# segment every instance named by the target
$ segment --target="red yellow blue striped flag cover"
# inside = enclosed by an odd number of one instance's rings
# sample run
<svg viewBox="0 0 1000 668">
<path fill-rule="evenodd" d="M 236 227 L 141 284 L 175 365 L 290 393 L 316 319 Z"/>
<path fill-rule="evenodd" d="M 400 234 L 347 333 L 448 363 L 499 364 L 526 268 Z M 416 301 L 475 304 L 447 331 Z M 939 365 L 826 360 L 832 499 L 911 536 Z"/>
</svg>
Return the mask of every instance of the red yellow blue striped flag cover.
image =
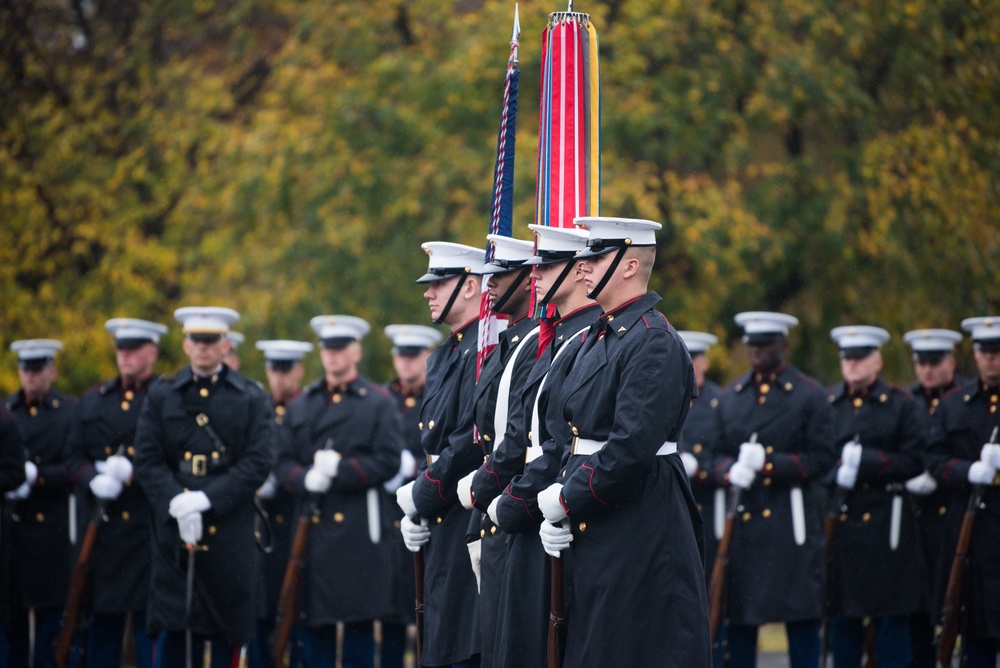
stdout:
<svg viewBox="0 0 1000 668">
<path fill-rule="evenodd" d="M 505 79 L 502 110 L 497 143 L 497 154 L 494 171 L 491 212 L 488 233 L 512 236 L 512 220 L 516 123 L 519 72 L 518 65 L 518 42 L 520 29 L 516 4 L 515 15 Z M 484 276 L 482 287 L 477 363 L 477 379 L 487 355 L 497 345 L 499 333 L 506 327 L 506 316 L 496 314 L 490 307 L 487 283 Z M 492 244 L 487 243 L 485 259 L 487 263 L 492 260 L 494 249 Z"/>
</svg>

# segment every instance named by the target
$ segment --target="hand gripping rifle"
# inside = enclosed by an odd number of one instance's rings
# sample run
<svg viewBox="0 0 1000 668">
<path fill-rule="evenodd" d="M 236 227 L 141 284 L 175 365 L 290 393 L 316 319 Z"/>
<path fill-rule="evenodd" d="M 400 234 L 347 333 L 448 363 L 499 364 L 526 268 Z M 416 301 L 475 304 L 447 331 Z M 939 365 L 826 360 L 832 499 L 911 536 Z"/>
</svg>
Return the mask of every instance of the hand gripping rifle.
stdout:
<svg viewBox="0 0 1000 668">
<path fill-rule="evenodd" d="M 560 668 L 562 662 L 566 640 L 567 626 L 564 595 L 564 563 L 562 557 L 551 557 L 550 611 L 549 616 L 547 659 L 549 668 Z"/>
<path fill-rule="evenodd" d="M 413 553 L 413 558 L 415 582 L 415 615 L 416 637 L 416 647 L 415 658 L 417 666 L 421 665 L 422 647 L 422 640 L 424 623 L 424 584 L 425 566 L 423 546 L 417 552 Z M 413 521 L 420 522 L 419 517 L 415 517 Z"/>
<path fill-rule="evenodd" d="M 709 583 L 708 595 L 709 599 L 709 612 L 710 638 L 713 648 L 722 614 L 722 607 L 728 564 L 728 556 L 735 524 L 735 519 L 742 493 L 742 488 L 733 486 L 730 492 L 725 518 L 724 530 L 719 542 L 715 559 Z M 757 443 L 757 433 L 753 432 L 748 442 Z"/>
<path fill-rule="evenodd" d="M 108 503 L 107 499 L 96 498 L 94 510 L 90 518 L 78 558 L 72 574 L 68 592 L 63 624 L 57 643 L 55 653 L 56 664 L 58 668 L 67 668 L 74 634 L 79 622 L 80 610 L 89 572 L 90 563 L 100 525 L 103 521 Z M 122 455 L 126 449 L 124 444 L 118 447 L 116 455 Z"/>
<path fill-rule="evenodd" d="M 959 629 L 959 620 L 962 613 L 962 591 L 969 546 L 976 512 L 981 502 L 983 486 L 977 483 L 973 487 L 963 519 L 942 605 L 941 620 L 941 632 L 938 642 L 938 660 L 941 667 L 950 668 Z M 989 443 L 996 443 L 998 428 L 994 427 Z"/>
<path fill-rule="evenodd" d="M 832 572 L 833 550 L 833 541 L 842 507 L 846 500 L 849 489 L 840 487 L 835 484 L 836 488 L 831 497 L 824 520 L 824 558 L 827 580 L 827 595 L 829 600 L 831 590 L 829 579 Z M 822 636 L 821 665 L 826 665 L 826 660 L 830 650 L 830 635 L 829 610 L 827 610 Z M 855 443 L 859 442 L 860 434 L 856 433 L 853 439 Z M 827 600 L 827 608 L 829 609 L 831 601 Z"/>
<path fill-rule="evenodd" d="M 311 492 L 307 497 L 297 522 L 288 563 L 284 575 L 277 604 L 277 624 L 273 649 L 273 657 L 276 665 L 285 667 L 285 654 L 292 627 L 297 616 L 301 573 L 304 567 L 305 552 L 310 525 L 319 520 L 320 514 L 319 502 L 320 494 Z M 333 445 L 333 438 L 329 437 L 323 449 L 328 451 Z"/>
</svg>

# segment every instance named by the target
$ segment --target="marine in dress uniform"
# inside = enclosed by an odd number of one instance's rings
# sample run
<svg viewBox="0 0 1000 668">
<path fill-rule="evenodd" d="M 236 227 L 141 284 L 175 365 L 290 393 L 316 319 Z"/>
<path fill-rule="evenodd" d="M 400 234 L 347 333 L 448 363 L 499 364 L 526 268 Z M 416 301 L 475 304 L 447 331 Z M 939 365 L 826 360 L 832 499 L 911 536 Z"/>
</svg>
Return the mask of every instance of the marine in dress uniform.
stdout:
<svg viewBox="0 0 1000 668">
<path fill-rule="evenodd" d="M 566 665 L 615 665 L 705 668 L 711 665 L 701 520 L 676 443 L 696 390 L 691 362 L 682 340 L 661 312 L 654 310 L 661 297 L 646 288 L 655 257 L 655 222 L 629 219 L 586 217 L 574 221 L 589 231 L 588 249 L 580 253 L 588 291 L 605 312 L 589 330 L 569 372 L 549 400 L 555 415 L 564 417 L 558 433 L 572 432 L 572 438 L 563 441 L 567 457 L 558 481 L 538 494 L 538 506 L 546 519 L 539 532 L 547 552 L 570 547 L 573 577 L 566 584 L 569 594 Z M 562 537 L 548 528 L 547 523 L 560 524 Z"/>
<path fill-rule="evenodd" d="M 56 377 L 55 354 L 63 347 L 59 341 L 44 339 L 14 341 L 10 348 L 18 354 L 20 390 L 6 399 L 6 408 L 14 417 L 25 446 L 25 483 L 7 495 L 12 520 L 11 543 L 12 606 L 9 639 L 11 647 L 9 658 L 11 666 L 27 665 L 29 653 L 29 610 L 34 609 L 35 623 L 35 665 L 54 666 L 54 642 L 59 631 L 61 617 L 69 584 L 71 563 L 70 512 L 71 480 L 65 461 L 65 446 L 77 413 L 77 401 L 52 387 Z"/>
<path fill-rule="evenodd" d="M 962 328 L 971 333 L 979 377 L 965 382 L 942 398 L 932 429 L 927 457 L 929 468 L 939 483 L 954 492 L 947 514 L 949 538 L 939 564 L 939 592 L 943 592 L 962 519 L 973 487 L 978 485 L 983 494 L 975 516 L 966 564 L 962 591 L 963 613 L 959 624 L 966 668 L 993 668 L 997 663 L 1000 632 L 1000 532 L 1000 446 L 989 443 L 990 435 L 1000 424 L 1000 317 L 977 317 L 963 320 Z"/>
<path fill-rule="evenodd" d="M 907 392 L 888 384 L 879 377 L 882 361 L 880 347 L 891 338 L 884 329 L 867 326 L 844 326 L 830 331 L 840 350 L 843 382 L 830 390 L 829 396 L 834 412 L 835 443 L 841 452 L 839 466 L 836 471 L 830 511 L 839 513 L 831 549 L 831 570 L 829 574 L 831 645 L 836 668 L 860 667 L 865 639 L 864 619 L 870 618 L 875 636 L 874 651 L 879 668 L 909 667 L 912 653 L 908 617 L 924 606 L 924 568 L 915 514 L 907 498 L 904 483 L 922 472 L 925 443 L 925 422 L 919 406 Z"/>
<path fill-rule="evenodd" d="M 382 486 L 391 499 L 384 507 L 397 530 L 404 515 L 395 500 L 395 491 L 415 478 L 418 460 L 424 457 L 420 441 L 420 412 L 425 389 L 427 364 L 432 349 L 442 341 L 443 335 L 439 330 L 427 326 L 408 324 L 386 326 L 384 333 L 392 342 L 392 360 L 396 377 L 385 386 L 395 399 L 403 421 L 403 445 L 398 473 Z M 393 531 L 387 538 L 396 545 L 394 613 L 382 619 L 381 667 L 386 668 L 402 668 L 408 642 L 407 627 L 415 623 L 415 595 L 414 572 L 411 553 L 407 550 L 400 534 Z"/>
<path fill-rule="evenodd" d="M 446 242 L 429 242 L 421 245 L 429 257 L 428 270 L 417 282 L 428 285 L 425 294 L 433 322 L 449 326 L 452 334 L 433 352 L 428 362 L 427 380 L 419 425 L 424 456 L 414 481 L 397 489 L 397 501 L 405 516 L 401 522 L 401 533 L 410 552 L 425 551 L 423 630 L 421 664 L 428 666 L 474 666 L 479 665 L 480 637 L 476 579 L 469 562 L 466 538 L 472 512 L 463 508 L 456 498 L 457 481 L 483 463 L 483 451 L 473 437 L 473 399 L 475 389 L 479 306 L 482 292 L 480 278 L 483 268 L 483 250 Z"/>
<path fill-rule="evenodd" d="M 206 640 L 212 643 L 212 666 L 231 666 L 241 647 L 253 638 L 258 584 L 254 529 L 254 497 L 270 471 L 273 418 L 268 398 L 258 385 L 226 366 L 222 361 L 231 344 L 224 336 L 239 315 L 235 310 L 217 307 L 184 307 L 173 313 L 184 329 L 183 348 L 191 363 L 174 374 L 162 376 L 150 385 L 137 426 L 134 463 L 135 475 L 151 503 L 152 563 L 146 627 L 151 634 L 166 633 L 160 665 L 169 668 L 185 665 L 185 630 L 193 635 L 193 657 L 201 657 Z M 187 574 L 193 573 L 191 610 L 186 610 Z"/>
<path fill-rule="evenodd" d="M 583 230 L 530 225 L 536 236 L 536 254 L 526 262 L 531 265 L 538 304 L 544 310 L 554 307 L 555 312 L 542 318 L 537 344 L 533 353 L 536 359 L 524 384 L 520 400 L 512 405 L 506 436 L 493 453 L 508 465 L 497 467 L 497 475 L 504 481 L 514 472 L 503 493 L 491 502 L 488 511 L 491 518 L 507 535 L 507 557 L 500 589 L 495 665 L 510 668 L 545 668 L 547 664 L 547 631 L 550 608 L 550 561 L 542 549 L 539 532 L 542 516 L 537 506 L 537 493 L 553 482 L 560 468 L 562 452 L 552 447 L 543 452 L 536 397 L 556 359 L 571 360 L 584 333 L 600 314 L 600 307 L 587 297 L 580 261 L 574 259 L 575 254 L 585 248 L 588 235 Z"/>
<path fill-rule="evenodd" d="M 245 342 L 245 337 L 242 333 L 234 331 L 228 331 L 226 337 L 230 343 L 230 347 L 223 361 L 231 370 L 239 371 L 241 363 L 239 358 L 238 349 L 241 344 Z"/>
<path fill-rule="evenodd" d="M 3 408 L 0 408 L 0 495 L 18 489 L 26 480 L 24 443 L 13 415 Z M 10 552 L 11 518 L 9 508 L 12 502 L 4 496 L 0 496 L 0 656 L 7 657 L 7 646 L 8 626 L 10 619 L 11 556 Z"/>
<path fill-rule="evenodd" d="M 79 535 L 83 536 L 97 505 L 103 505 L 103 516 L 96 537 L 89 568 L 90 600 L 86 642 L 87 666 L 120 666 L 127 619 L 132 616 L 132 634 L 138 668 L 152 668 L 154 659 L 154 640 L 146 634 L 146 611 L 151 561 L 150 508 L 148 499 L 140 486 L 134 483 L 133 465 L 135 434 L 141 407 L 154 376 L 153 367 L 158 358 L 159 339 L 168 331 L 166 326 L 141 319 L 114 318 L 104 325 L 114 338 L 118 376 L 92 388 L 84 395 L 69 439 L 66 458 L 79 498 Z"/>
<path fill-rule="evenodd" d="M 781 313 L 752 311 L 737 314 L 735 320 L 743 329 L 752 368 L 722 393 L 717 412 L 713 448 L 716 482 L 742 490 L 729 558 L 727 607 L 730 666 L 755 666 L 758 626 L 774 622 L 784 622 L 788 639 L 790 666 L 817 666 L 820 653 L 820 630 L 824 598 L 824 545 L 822 515 L 813 487 L 834 465 L 832 413 L 820 384 L 785 361 L 789 328 L 799 324 L 795 317 Z"/>
<path fill-rule="evenodd" d="M 507 482 L 499 478 L 504 467 L 503 452 L 494 451 L 494 446 L 505 438 L 511 405 L 518 400 L 527 374 L 535 359 L 537 326 L 528 314 L 531 284 L 527 279 L 531 267 L 523 264 L 533 253 L 533 243 L 499 235 L 487 235 L 493 247 L 493 258 L 485 267 L 490 310 L 507 319 L 506 328 L 499 333 L 497 344 L 488 353 L 479 371 L 474 398 L 474 422 L 485 460 L 481 466 L 461 479 L 457 486 L 458 499 L 467 510 L 475 507 L 467 537 L 470 556 L 480 593 L 481 664 L 484 668 L 494 666 L 494 657 L 500 582 L 506 557 L 506 537 L 486 514 L 490 504 L 503 490 Z"/>
<path fill-rule="evenodd" d="M 947 521 L 947 511 L 952 493 L 950 488 L 938 485 L 935 479 L 927 470 L 906 482 L 906 489 L 911 493 L 918 519 L 918 524 L 926 567 L 926 607 L 910 617 L 914 657 L 913 668 L 933 668 L 935 664 L 934 631 L 939 602 L 933 600 L 934 580 L 940 569 L 940 560 Z M 942 397 L 966 380 L 956 375 L 954 346 L 962 341 L 962 333 L 944 329 L 921 329 L 905 332 L 903 341 L 911 347 L 917 381 L 907 388 L 926 413 L 928 427 L 934 419 Z"/>
<path fill-rule="evenodd" d="M 326 375 L 308 386 L 301 397 L 288 406 L 288 430 L 283 432 L 276 470 L 279 483 L 300 499 L 300 512 L 314 513 L 306 549 L 302 604 L 303 659 L 306 667 L 333 666 L 337 658 L 337 622 L 344 622 L 343 666 L 375 666 L 373 621 L 391 613 L 393 605 L 393 544 L 381 536 L 393 529 L 382 509 L 382 485 L 398 471 L 402 438 L 401 420 L 391 396 L 384 388 L 359 375 L 357 368 L 362 356 L 361 339 L 371 330 L 367 322 L 354 316 L 331 315 L 312 318 L 311 325 L 321 342 L 321 359 Z"/>
<path fill-rule="evenodd" d="M 270 528 L 271 553 L 259 553 L 264 590 L 263 598 L 259 603 L 255 638 L 248 648 L 248 663 L 251 668 L 266 668 L 274 665 L 272 645 L 280 591 L 290 554 L 295 524 L 295 496 L 279 485 L 273 470 L 257 492 L 260 503 L 267 517 Z M 275 425 L 274 438 L 272 442 L 272 455 L 276 460 L 279 433 L 285 426 L 288 405 L 301 394 L 301 386 L 304 375 L 303 356 L 313 350 L 313 343 L 293 340 L 264 340 L 255 342 L 255 348 L 263 353 L 265 358 L 265 372 Z M 290 644 L 291 666 L 297 666 L 300 652 L 295 629 Z"/>
</svg>

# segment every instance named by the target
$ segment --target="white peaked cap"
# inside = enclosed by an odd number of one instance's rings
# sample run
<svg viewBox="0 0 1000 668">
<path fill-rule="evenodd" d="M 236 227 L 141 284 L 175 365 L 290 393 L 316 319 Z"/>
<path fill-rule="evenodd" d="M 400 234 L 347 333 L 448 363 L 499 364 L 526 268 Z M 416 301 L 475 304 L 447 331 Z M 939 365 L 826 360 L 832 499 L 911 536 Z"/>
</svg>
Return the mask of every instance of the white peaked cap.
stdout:
<svg viewBox="0 0 1000 668">
<path fill-rule="evenodd" d="M 535 234 L 535 253 L 526 263 L 540 265 L 560 262 L 570 258 L 586 248 L 589 235 L 585 230 L 578 228 L 566 228 L 533 224 L 527 225 Z"/>
<path fill-rule="evenodd" d="M 742 326 L 746 335 L 759 334 L 770 334 L 774 333 L 787 335 L 790 327 L 796 327 L 799 323 L 798 319 L 793 316 L 778 312 L 750 311 L 736 314 L 734 318 L 735 323 Z"/>
<path fill-rule="evenodd" d="M 18 352 L 18 360 L 32 360 L 54 358 L 57 351 L 63 350 L 63 345 L 59 340 L 45 339 L 29 339 L 27 340 L 20 340 L 12 342 L 10 349 L 14 352 Z"/>
<path fill-rule="evenodd" d="M 991 340 L 1000 338 L 1000 318 L 990 316 L 988 317 L 976 317 L 964 319 L 961 323 L 961 327 L 971 333 L 973 341 Z"/>
<path fill-rule="evenodd" d="M 232 309 L 223 307 L 208 307 L 194 306 L 180 308 L 174 311 L 174 317 L 182 324 L 184 333 L 226 334 L 231 326 L 239 320 L 240 316 L 238 312 Z"/>
<path fill-rule="evenodd" d="M 262 340 L 255 343 L 256 349 L 262 351 L 266 360 L 271 361 L 297 361 L 301 360 L 305 353 L 312 351 L 314 347 L 312 343 L 308 342 L 292 340 Z"/>
<path fill-rule="evenodd" d="M 112 318 L 105 323 L 106 330 L 112 334 L 116 341 L 125 339 L 146 340 L 158 344 L 161 336 L 168 332 L 167 326 L 146 320 L 131 318 Z"/>
<path fill-rule="evenodd" d="M 474 274 L 482 274 L 486 250 L 456 243 L 435 241 L 423 243 L 421 246 L 428 256 L 428 272 L 415 282 L 424 283 L 436 280 L 440 280 L 465 273 Z"/>
<path fill-rule="evenodd" d="M 710 333 L 695 331 L 677 331 L 687 347 L 690 353 L 704 353 L 713 345 L 718 344 L 718 338 Z"/>
<path fill-rule="evenodd" d="M 888 331 L 879 327 L 860 325 L 835 327 L 830 333 L 831 338 L 836 342 L 841 349 L 849 348 L 868 347 L 877 348 L 889 341 L 891 337 Z"/>
<path fill-rule="evenodd" d="M 390 325 L 384 328 L 385 335 L 391 339 L 393 346 L 398 347 L 429 348 L 439 343 L 443 338 L 443 334 L 438 330 L 429 326 L 406 324 Z"/>
<path fill-rule="evenodd" d="M 575 225 L 588 231 L 587 248 L 578 254 L 579 258 L 601 254 L 625 246 L 656 246 L 656 232 L 662 228 L 661 224 L 651 220 L 609 217 L 578 217 L 573 219 Z"/>
<path fill-rule="evenodd" d="M 230 330 L 232 331 L 227 332 L 226 337 L 230 342 L 233 348 L 237 347 L 245 341 L 245 337 L 242 333 Z"/>
<path fill-rule="evenodd" d="M 963 340 L 963 334 L 955 331 L 944 329 L 918 329 L 904 333 L 904 342 L 908 344 L 914 352 L 935 351 L 951 352 L 955 345 Z"/>
<path fill-rule="evenodd" d="M 320 339 L 353 339 L 359 341 L 370 332 L 370 326 L 367 321 L 359 317 L 346 315 L 322 315 L 311 318 L 310 325 Z"/>
<path fill-rule="evenodd" d="M 501 273 L 514 270 L 520 267 L 533 255 L 534 245 L 533 241 L 526 241 L 502 235 L 489 234 L 486 238 L 494 247 L 494 253 L 492 262 L 485 265 L 483 273 Z"/>
</svg>

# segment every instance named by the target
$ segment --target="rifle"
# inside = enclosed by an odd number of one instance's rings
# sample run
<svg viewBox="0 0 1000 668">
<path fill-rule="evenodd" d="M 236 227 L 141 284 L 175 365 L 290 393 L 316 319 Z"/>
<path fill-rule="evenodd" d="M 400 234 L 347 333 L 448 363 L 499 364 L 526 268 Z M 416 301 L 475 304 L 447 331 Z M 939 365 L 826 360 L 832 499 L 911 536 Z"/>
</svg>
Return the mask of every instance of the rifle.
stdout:
<svg viewBox="0 0 1000 668">
<path fill-rule="evenodd" d="M 941 632 L 938 642 L 938 661 L 943 668 L 950 668 L 958 633 L 959 618 L 962 612 L 961 598 L 968 551 L 976 513 L 982 498 L 983 486 L 976 484 L 973 488 L 963 519 L 942 605 L 941 620 Z M 996 443 L 998 428 L 994 427 L 989 443 Z"/>
<path fill-rule="evenodd" d="M 560 668 L 562 661 L 566 638 L 567 624 L 565 615 L 564 586 L 564 563 L 562 558 L 551 557 L 551 574 L 550 605 L 547 658 L 549 668 Z"/>
<path fill-rule="evenodd" d="M 709 606 L 710 641 L 714 648 L 716 636 L 722 613 L 722 601 L 728 565 L 728 556 L 733 532 L 735 525 L 735 519 L 742 493 L 741 488 L 733 486 L 730 493 L 726 512 L 724 530 L 720 539 L 710 579 L 708 592 Z M 749 443 L 756 443 L 758 433 L 754 432 L 750 437 Z"/>
<path fill-rule="evenodd" d="M 299 593 L 300 575 L 304 567 L 305 553 L 310 525 L 318 520 L 320 516 L 319 500 L 321 495 L 311 492 L 308 496 L 298 519 L 291 548 L 289 560 L 284 574 L 277 605 L 277 623 L 273 648 L 273 657 L 276 665 L 285 666 L 285 652 L 297 612 Z M 334 443 L 331 436 L 326 442 L 324 449 L 330 449 Z"/>
<path fill-rule="evenodd" d="M 833 559 L 833 551 L 832 547 L 841 508 L 846 500 L 849 490 L 841 487 L 837 486 L 828 506 L 824 521 L 824 538 L 825 564 L 827 576 L 827 609 L 831 605 L 830 595 L 831 588 L 829 582 Z M 829 613 L 828 611 L 824 623 L 822 639 L 821 665 L 825 666 L 830 647 L 830 636 Z M 860 434 L 856 433 L 853 440 L 855 443 L 859 442 Z"/>
<path fill-rule="evenodd" d="M 72 573 L 62 628 L 56 645 L 55 660 L 58 668 L 67 668 L 74 634 L 79 621 L 79 614 L 88 577 L 91 558 L 100 526 L 103 521 L 108 502 L 106 499 L 96 499 L 95 507 L 87 527 L 77 562 Z M 115 454 L 122 455 L 126 447 L 121 444 Z"/>
<path fill-rule="evenodd" d="M 415 615 L 416 637 L 416 650 L 415 657 L 417 666 L 421 666 L 422 646 L 422 638 L 424 611 L 424 585 L 425 565 L 423 547 L 418 551 L 413 553 L 413 557 L 415 584 Z M 416 523 L 420 522 L 419 518 L 415 518 Z"/>
</svg>

